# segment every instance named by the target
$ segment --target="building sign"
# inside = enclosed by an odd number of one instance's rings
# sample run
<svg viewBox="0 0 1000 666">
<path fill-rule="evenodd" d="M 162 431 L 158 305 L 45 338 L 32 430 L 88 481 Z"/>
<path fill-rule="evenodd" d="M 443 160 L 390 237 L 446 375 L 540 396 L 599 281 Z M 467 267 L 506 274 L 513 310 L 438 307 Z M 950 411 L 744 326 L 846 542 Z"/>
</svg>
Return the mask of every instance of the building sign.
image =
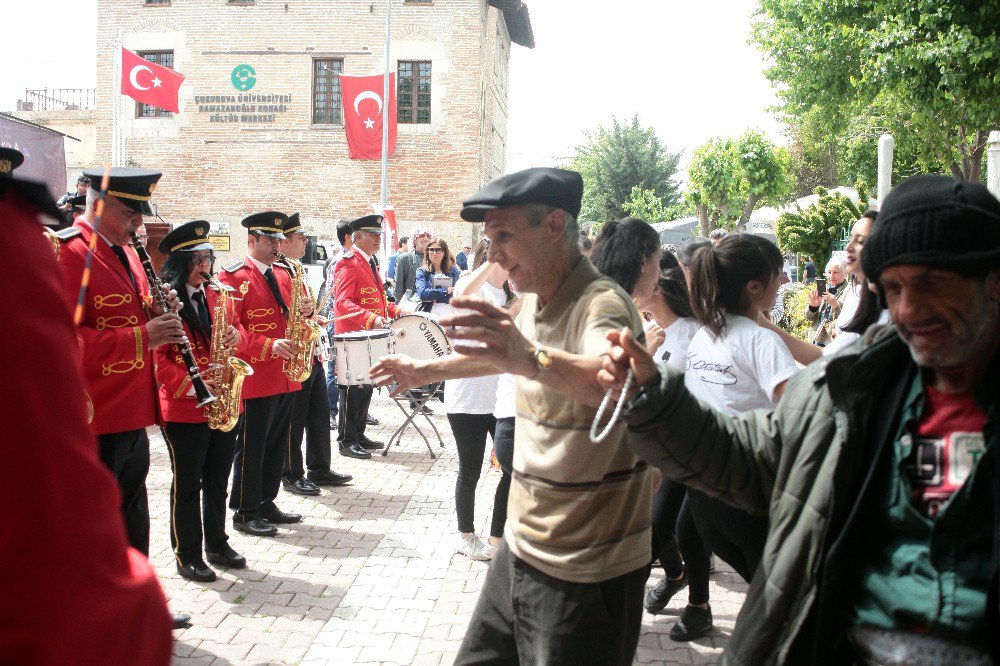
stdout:
<svg viewBox="0 0 1000 666">
<path fill-rule="evenodd" d="M 287 112 L 292 98 L 292 94 L 242 94 L 234 95 L 224 94 L 222 95 L 195 95 L 195 101 L 198 113 L 209 114 L 209 121 L 215 123 L 273 123 L 277 121 L 277 116 Z"/>
<path fill-rule="evenodd" d="M 250 65 L 242 64 L 235 67 L 231 74 L 231 81 L 233 85 L 238 91 L 245 92 L 251 90 L 254 86 L 256 82 L 256 74 L 254 69 Z"/>
<path fill-rule="evenodd" d="M 214 251 L 225 252 L 230 252 L 230 237 L 227 235 L 223 236 L 219 235 L 209 235 L 208 239 L 211 243 Z"/>
</svg>

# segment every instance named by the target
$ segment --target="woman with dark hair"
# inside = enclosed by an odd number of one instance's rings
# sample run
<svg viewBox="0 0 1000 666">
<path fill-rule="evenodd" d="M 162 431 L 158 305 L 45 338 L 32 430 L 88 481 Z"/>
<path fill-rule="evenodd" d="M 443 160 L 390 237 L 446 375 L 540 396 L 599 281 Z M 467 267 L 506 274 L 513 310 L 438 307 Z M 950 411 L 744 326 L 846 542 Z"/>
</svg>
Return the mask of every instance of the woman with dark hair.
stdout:
<svg viewBox="0 0 1000 666">
<path fill-rule="evenodd" d="M 415 290 L 422 302 L 420 311 L 442 315 L 454 311 L 450 304 L 455 285 L 460 275 L 460 270 L 454 262 L 446 242 L 441 238 L 433 238 L 425 249 L 423 265 L 416 270 Z"/>
<path fill-rule="evenodd" d="M 608 222 L 603 226 L 594 246 L 591 261 L 598 271 L 614 280 L 629 294 L 634 298 L 642 298 L 650 296 L 656 285 L 661 254 L 659 234 L 647 222 L 634 218 L 626 218 L 621 220 Z"/>
<path fill-rule="evenodd" d="M 776 245 L 762 237 L 750 234 L 730 234 L 717 243 L 701 247 L 694 253 L 690 267 L 690 289 L 692 312 L 702 326 L 691 340 L 686 358 L 685 386 L 697 398 L 720 412 L 735 415 L 754 409 L 772 407 L 781 395 L 786 382 L 798 369 L 787 348 L 775 333 L 756 324 L 760 312 L 771 310 L 779 287 L 783 258 Z M 748 582 L 759 564 L 767 531 L 767 518 L 752 516 L 717 499 L 689 489 L 682 512 L 689 511 L 705 546 L 733 567 Z M 690 562 L 688 568 L 692 581 L 690 601 L 670 633 L 672 640 L 687 641 L 705 635 L 714 628 L 708 600 L 707 571 L 698 576 L 703 589 L 696 590 Z"/>
<path fill-rule="evenodd" d="M 507 513 L 507 498 L 510 486 L 513 449 L 513 416 L 503 426 L 505 440 L 502 446 L 497 432 L 500 426 L 495 415 L 498 400 L 500 375 L 494 375 L 446 381 L 444 405 L 455 440 L 459 458 L 459 471 L 456 479 L 455 498 L 459 535 L 457 552 L 477 561 L 491 559 L 502 537 Z M 455 295 L 476 295 L 502 308 L 509 308 L 515 298 L 507 282 L 507 272 L 498 264 L 491 264 L 486 259 L 490 241 L 485 237 L 478 242 L 474 255 L 472 272 L 460 278 L 455 288 Z M 476 534 L 474 524 L 475 492 L 481 473 L 488 434 L 492 437 L 498 460 L 501 464 L 502 476 L 495 492 L 493 512 L 488 542 L 484 543 Z"/>
<path fill-rule="evenodd" d="M 229 475 L 233 464 L 238 426 L 226 432 L 208 427 L 205 409 L 198 407 L 186 367 L 175 346 L 160 346 L 154 351 L 161 409 L 165 421 L 164 432 L 172 467 L 170 536 L 178 573 L 187 580 L 212 582 L 218 577 L 202 558 L 203 549 L 209 562 L 232 568 L 245 568 L 247 560 L 229 546 L 225 526 L 226 501 Z M 160 242 L 159 251 L 167 254 L 160 280 L 174 289 L 183 305 L 179 313 L 194 355 L 204 376 L 210 367 L 213 326 L 222 324 L 213 321 L 220 297 L 215 286 L 209 287 L 206 275 L 211 273 L 214 260 L 212 245 L 207 242 L 209 224 L 201 220 L 180 225 Z M 235 312 L 230 306 L 227 310 L 227 326 L 222 339 L 225 347 L 238 348 L 245 338 L 234 325 Z M 220 388 L 206 377 L 209 387 L 216 396 Z"/>
<path fill-rule="evenodd" d="M 691 239 L 677 246 L 675 255 L 689 285 L 691 284 L 690 272 L 690 268 L 695 252 L 700 248 L 711 245 L 711 241 L 708 238 L 701 237 Z"/>
</svg>

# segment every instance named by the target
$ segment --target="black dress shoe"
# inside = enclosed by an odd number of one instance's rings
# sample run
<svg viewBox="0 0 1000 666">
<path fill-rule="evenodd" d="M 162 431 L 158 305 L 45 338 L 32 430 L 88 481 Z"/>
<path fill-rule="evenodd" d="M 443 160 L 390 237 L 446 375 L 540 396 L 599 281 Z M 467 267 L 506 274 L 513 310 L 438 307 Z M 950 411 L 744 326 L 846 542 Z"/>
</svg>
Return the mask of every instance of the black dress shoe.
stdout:
<svg viewBox="0 0 1000 666">
<path fill-rule="evenodd" d="M 411 410 L 415 411 L 420 414 L 427 415 L 433 415 L 434 413 L 430 408 L 425 405 L 420 406 L 419 411 L 415 402 L 411 402 L 410 405 Z"/>
<path fill-rule="evenodd" d="M 688 578 L 685 571 L 679 579 L 674 580 L 665 575 L 657 584 L 654 588 L 647 593 L 644 602 L 644 606 L 647 611 L 655 614 L 662 610 L 676 593 L 688 585 Z"/>
<path fill-rule="evenodd" d="M 370 415 L 369 415 L 367 416 L 366 417 L 366 424 L 369 425 L 375 426 L 379 425 L 379 420 L 374 417 Z"/>
<path fill-rule="evenodd" d="M 192 581 L 201 582 L 212 582 L 217 580 L 217 575 L 204 561 L 193 561 L 186 564 L 177 563 L 177 572 L 184 578 Z"/>
<path fill-rule="evenodd" d="M 208 562 L 232 569 L 241 569 L 246 567 L 246 559 L 227 544 L 216 551 L 206 551 L 206 555 Z"/>
<path fill-rule="evenodd" d="M 276 508 L 270 511 L 262 512 L 262 516 L 268 523 L 281 524 L 291 524 L 301 522 L 302 518 L 302 515 L 294 513 L 286 513 Z"/>
<path fill-rule="evenodd" d="M 315 473 L 311 472 L 307 475 L 310 482 L 318 486 L 338 486 L 343 485 L 351 481 L 353 477 L 347 474 L 341 474 L 331 471 L 324 471 Z"/>
<path fill-rule="evenodd" d="M 354 441 L 349 443 L 341 444 L 339 448 L 340 455 L 358 459 L 371 459 L 371 454 Z"/>
<path fill-rule="evenodd" d="M 250 518 L 234 516 L 232 524 L 235 530 L 251 535 L 263 537 L 274 536 L 277 534 L 277 528 L 266 521 L 256 518 Z"/>
<path fill-rule="evenodd" d="M 372 440 L 366 437 L 362 437 L 359 441 L 360 446 L 367 451 L 373 450 L 377 450 L 381 449 L 385 447 L 384 443 Z"/>
<path fill-rule="evenodd" d="M 189 627 L 190 625 L 191 616 L 187 613 L 181 612 L 171 612 L 172 618 L 173 629 L 177 629 Z"/>
<path fill-rule="evenodd" d="M 678 620 L 671 629 L 669 635 L 671 640 L 682 642 L 690 641 L 704 636 L 712 631 L 714 626 L 710 607 L 705 610 L 694 606 L 687 606 Z"/>
<path fill-rule="evenodd" d="M 316 485 L 302 477 L 295 479 L 282 478 L 282 487 L 287 491 L 294 494 L 306 496 L 315 496 L 320 494 L 320 490 Z"/>
</svg>

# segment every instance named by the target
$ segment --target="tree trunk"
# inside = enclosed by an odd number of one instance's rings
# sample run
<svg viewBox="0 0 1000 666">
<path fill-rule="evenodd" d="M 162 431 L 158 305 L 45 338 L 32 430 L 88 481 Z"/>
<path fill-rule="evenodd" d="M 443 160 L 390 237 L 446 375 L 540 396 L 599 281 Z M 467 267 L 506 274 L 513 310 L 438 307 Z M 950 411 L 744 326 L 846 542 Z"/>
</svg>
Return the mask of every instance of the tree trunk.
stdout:
<svg viewBox="0 0 1000 666">
<path fill-rule="evenodd" d="M 949 165 L 951 173 L 956 179 L 971 182 L 977 182 L 981 179 L 983 155 L 987 144 L 989 132 L 985 130 L 977 131 L 971 145 L 969 144 L 965 127 L 959 127 L 958 151 L 961 156 L 961 163 L 953 160 Z"/>
<path fill-rule="evenodd" d="M 736 231 L 743 233 L 746 232 L 746 226 L 754 209 L 759 202 L 761 197 L 757 195 L 751 195 L 747 200 L 743 207 L 742 212 L 736 227 Z"/>
<path fill-rule="evenodd" d="M 702 236 L 707 238 L 711 230 L 709 227 L 708 208 L 706 204 L 696 204 L 696 214 L 698 218 L 700 231 Z"/>
</svg>

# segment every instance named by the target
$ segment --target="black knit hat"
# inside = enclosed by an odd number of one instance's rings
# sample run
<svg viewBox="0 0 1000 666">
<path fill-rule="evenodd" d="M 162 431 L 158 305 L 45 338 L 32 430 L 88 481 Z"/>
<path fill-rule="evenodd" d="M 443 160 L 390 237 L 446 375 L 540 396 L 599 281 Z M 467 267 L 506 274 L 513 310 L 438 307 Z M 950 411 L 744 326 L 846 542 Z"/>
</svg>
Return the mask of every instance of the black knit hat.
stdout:
<svg viewBox="0 0 1000 666">
<path fill-rule="evenodd" d="M 980 183 L 959 181 L 940 175 L 922 175 L 909 178 L 893 188 L 884 201 L 871 233 L 865 243 L 861 255 L 862 268 L 870 281 L 876 282 L 884 269 L 893 265 L 912 264 L 941 268 L 967 275 L 978 275 L 1000 266 L 1000 202 Z"/>
</svg>

